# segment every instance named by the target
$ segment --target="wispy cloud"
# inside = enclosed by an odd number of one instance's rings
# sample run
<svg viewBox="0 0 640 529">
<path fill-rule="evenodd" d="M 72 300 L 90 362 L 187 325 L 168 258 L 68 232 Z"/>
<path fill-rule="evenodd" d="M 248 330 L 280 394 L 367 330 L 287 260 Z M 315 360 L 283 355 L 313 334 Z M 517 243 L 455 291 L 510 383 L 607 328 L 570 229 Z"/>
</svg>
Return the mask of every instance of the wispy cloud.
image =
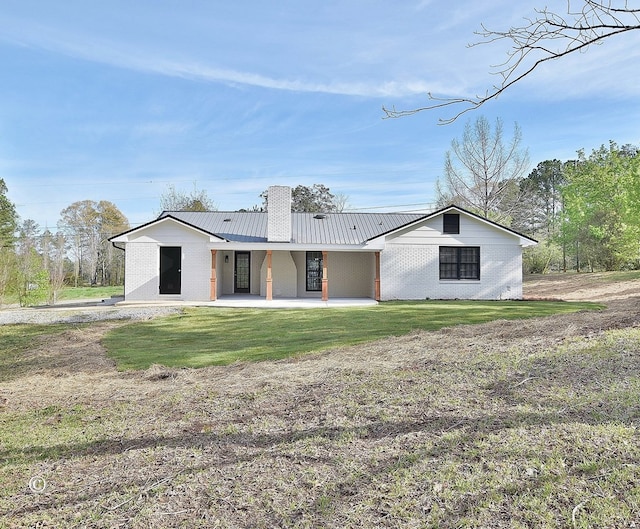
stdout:
<svg viewBox="0 0 640 529">
<path fill-rule="evenodd" d="M 15 45 L 39 49 L 78 59 L 141 72 L 221 84 L 247 86 L 282 91 L 316 93 L 377 98 L 410 96 L 431 91 L 439 92 L 444 87 L 417 78 L 404 80 L 364 79 L 353 81 L 339 79 L 324 81 L 319 81 L 302 78 L 278 78 L 259 73 L 219 67 L 190 59 L 168 59 L 158 56 L 158 52 L 127 48 L 120 43 L 96 37 L 78 37 L 42 26 L 20 34 L 5 32 L 0 38 Z"/>
<path fill-rule="evenodd" d="M 299 79 L 282 79 L 274 78 L 255 73 L 216 68 L 194 63 L 190 64 L 160 61 L 154 64 L 139 64 L 134 66 L 138 69 L 147 68 L 151 71 L 165 75 L 174 76 L 221 83 L 247 85 L 261 88 L 299 92 L 307 92 L 370 97 L 403 97 L 427 92 L 436 88 L 421 80 L 395 81 L 374 81 L 346 82 L 342 81 L 322 82 L 316 82 Z"/>
</svg>

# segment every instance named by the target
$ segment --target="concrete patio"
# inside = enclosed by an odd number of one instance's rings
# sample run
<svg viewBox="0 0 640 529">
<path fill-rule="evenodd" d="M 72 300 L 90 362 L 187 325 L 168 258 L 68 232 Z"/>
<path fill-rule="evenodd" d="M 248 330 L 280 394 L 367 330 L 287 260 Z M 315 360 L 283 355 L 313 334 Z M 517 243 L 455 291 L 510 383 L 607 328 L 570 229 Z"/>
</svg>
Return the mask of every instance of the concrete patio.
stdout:
<svg viewBox="0 0 640 529">
<path fill-rule="evenodd" d="M 294 308 L 329 308 L 352 307 L 368 307 L 378 305 L 376 300 L 369 298 L 334 298 L 324 302 L 319 298 L 277 298 L 269 300 L 257 295 L 241 294 L 218 297 L 217 301 L 189 301 L 171 300 L 152 302 L 136 302 L 118 301 L 117 306 L 132 306 L 136 305 L 153 306 L 193 306 L 247 308 L 273 308 L 277 309 Z"/>
</svg>

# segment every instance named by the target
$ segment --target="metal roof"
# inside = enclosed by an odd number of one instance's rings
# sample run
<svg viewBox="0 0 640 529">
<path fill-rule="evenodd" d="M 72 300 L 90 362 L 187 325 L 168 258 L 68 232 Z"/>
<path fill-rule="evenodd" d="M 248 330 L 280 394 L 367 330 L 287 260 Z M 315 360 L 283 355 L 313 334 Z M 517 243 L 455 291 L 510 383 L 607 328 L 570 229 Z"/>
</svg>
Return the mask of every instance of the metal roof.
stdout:
<svg viewBox="0 0 640 529">
<path fill-rule="evenodd" d="M 293 212 L 292 217 L 292 233 L 291 244 L 324 244 L 357 245 L 416 221 L 427 216 L 423 214 L 399 213 L 301 213 Z M 267 242 L 267 212 L 204 212 L 164 211 L 159 218 L 170 216 L 209 233 L 233 242 Z"/>
</svg>

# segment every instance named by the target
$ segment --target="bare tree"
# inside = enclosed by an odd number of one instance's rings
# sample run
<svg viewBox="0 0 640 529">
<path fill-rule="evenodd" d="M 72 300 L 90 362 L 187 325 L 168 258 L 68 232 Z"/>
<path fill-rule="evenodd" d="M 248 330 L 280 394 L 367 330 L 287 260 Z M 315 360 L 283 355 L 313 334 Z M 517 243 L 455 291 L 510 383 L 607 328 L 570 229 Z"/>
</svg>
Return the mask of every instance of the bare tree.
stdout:
<svg viewBox="0 0 640 529">
<path fill-rule="evenodd" d="M 337 192 L 339 193 L 334 193 L 334 200 L 333 200 L 336 212 L 342 212 L 349 208 L 349 196 L 341 192 Z"/>
<path fill-rule="evenodd" d="M 213 200 L 208 197 L 206 190 L 198 190 L 196 183 L 194 182 L 194 190 L 189 194 L 183 191 L 176 189 L 174 185 L 169 185 L 166 192 L 162 194 L 160 201 L 162 211 L 214 211 L 217 209 Z"/>
<path fill-rule="evenodd" d="M 488 120 L 481 115 L 474 123 L 468 122 L 465 127 L 461 142 L 455 138 L 451 143 L 452 150 L 446 153 L 443 181 L 437 181 L 438 204 L 443 206 L 452 202 L 465 207 L 485 217 L 504 222 L 518 206 L 520 201 L 519 182 L 528 167 L 528 152 L 520 148 L 521 132 L 516 122 L 513 137 L 508 144 L 503 141 L 503 122 L 497 118 L 493 130 Z"/>
<path fill-rule="evenodd" d="M 117 285 L 121 284 L 124 276 L 124 252 L 115 249 L 108 239 L 113 236 L 129 229 L 129 222 L 122 212 L 112 202 L 103 200 L 97 203 L 96 209 L 98 214 L 97 225 L 96 227 L 100 243 L 99 248 L 98 270 L 99 280 L 102 285 Z"/>
<path fill-rule="evenodd" d="M 114 255 L 107 239 L 116 233 L 128 229 L 128 221 L 113 203 L 106 201 L 95 202 L 90 200 L 85 200 L 73 203 L 62 211 L 59 225 L 69 245 L 70 252 L 74 259 L 74 284 L 78 287 L 78 281 L 82 279 L 93 284 L 106 281 L 110 282 L 108 267 L 117 265 L 112 259 Z"/>
<path fill-rule="evenodd" d="M 567 0 L 567 15 L 552 12 L 547 7 L 535 11 L 536 16 L 532 18 L 524 18 L 525 22 L 522 26 L 511 28 L 505 31 L 496 31 L 488 29 L 483 25 L 481 30 L 475 33 L 484 40 L 470 45 L 471 47 L 505 40 L 511 42 L 511 48 L 505 61 L 494 67 L 492 73 L 500 78 L 501 82 L 495 85 L 481 96 L 454 98 L 441 98 L 428 94 L 433 104 L 414 109 L 404 110 L 382 107 L 387 118 L 397 118 L 414 114 L 419 112 L 453 106 L 457 108 L 465 107 L 450 118 L 440 119 L 440 123 L 445 124 L 453 122 L 464 113 L 478 108 L 488 101 L 496 98 L 503 92 L 530 74 L 543 63 L 561 58 L 576 52 L 585 51 L 590 45 L 602 43 L 605 39 L 640 29 L 640 8 L 630 8 L 628 0 Z"/>
<path fill-rule="evenodd" d="M 41 237 L 40 250 L 44 260 L 44 265 L 49 274 L 49 304 L 56 304 L 58 295 L 64 286 L 65 276 L 66 242 L 63 233 L 59 231 L 54 234 L 47 228 Z"/>
</svg>

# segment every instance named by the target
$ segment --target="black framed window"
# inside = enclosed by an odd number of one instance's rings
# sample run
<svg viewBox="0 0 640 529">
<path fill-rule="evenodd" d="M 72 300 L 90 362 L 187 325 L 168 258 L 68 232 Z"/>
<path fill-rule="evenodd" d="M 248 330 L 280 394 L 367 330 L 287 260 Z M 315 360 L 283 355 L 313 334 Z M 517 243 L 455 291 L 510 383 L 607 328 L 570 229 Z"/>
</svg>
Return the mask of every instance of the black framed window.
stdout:
<svg viewBox="0 0 640 529">
<path fill-rule="evenodd" d="M 314 251 L 308 251 L 306 254 L 306 291 L 322 291 L 322 281 L 323 265 L 322 252 Z"/>
<path fill-rule="evenodd" d="M 460 234 L 460 214 L 449 214 L 445 213 L 443 216 L 443 233 L 450 234 Z"/>
<path fill-rule="evenodd" d="M 439 248 L 439 276 L 441 280 L 480 280 L 480 247 L 443 247 Z"/>
</svg>

